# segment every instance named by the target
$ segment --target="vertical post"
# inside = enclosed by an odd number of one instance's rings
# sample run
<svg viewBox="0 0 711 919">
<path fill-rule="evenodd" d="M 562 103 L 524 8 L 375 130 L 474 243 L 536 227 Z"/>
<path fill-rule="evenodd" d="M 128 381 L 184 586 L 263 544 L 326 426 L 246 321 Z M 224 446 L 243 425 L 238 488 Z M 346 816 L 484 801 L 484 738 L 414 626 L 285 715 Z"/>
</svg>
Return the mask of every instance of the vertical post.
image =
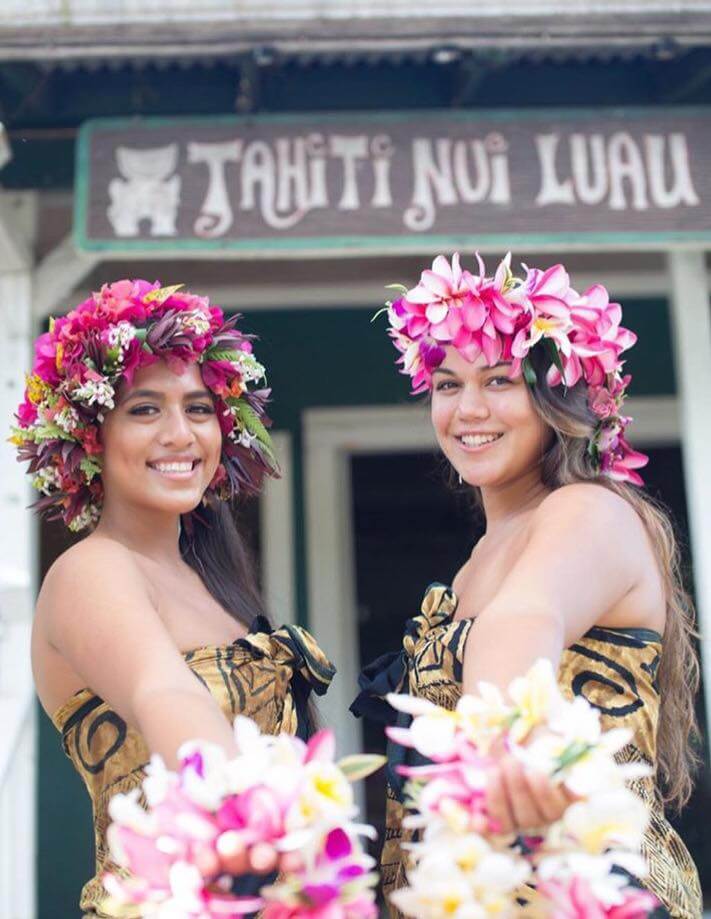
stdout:
<svg viewBox="0 0 711 919">
<path fill-rule="evenodd" d="M 7 729 L 0 741 L 0 801 L 5 802 L 7 815 L 0 838 L 0 875 L 4 873 L 10 887 L 5 886 L 0 904 L 1 917 L 22 916 L 31 919 L 35 913 L 36 730 L 30 661 L 30 635 L 37 566 L 35 562 L 35 526 L 27 509 L 31 493 L 24 471 L 16 460 L 14 448 L 7 442 L 8 427 L 24 390 L 24 372 L 28 369 L 32 333 L 32 239 L 36 200 L 33 192 L 15 195 L 0 195 L 0 418 L 0 630 L 0 705 L 5 715 L 3 722 Z"/>
<path fill-rule="evenodd" d="M 680 405 L 682 454 L 686 491 L 698 622 L 702 637 L 702 667 L 706 705 L 707 733 L 711 728 L 711 580 L 711 476 L 709 472 L 711 461 L 711 315 L 710 294 L 704 252 L 700 250 L 669 251 L 668 263 L 671 285 L 671 310 L 677 383 Z"/>
<path fill-rule="evenodd" d="M 336 666 L 338 671 L 330 690 L 319 704 L 325 723 L 334 730 L 340 756 L 360 751 L 360 724 L 347 711 L 357 691 L 359 647 L 357 613 L 355 602 L 352 493 L 348 455 L 339 442 L 340 431 L 330 432 L 327 422 L 322 426 L 317 411 L 307 416 L 304 427 L 305 497 L 308 592 L 308 624 L 319 642 Z"/>
<path fill-rule="evenodd" d="M 31 496 L 23 467 L 17 462 L 14 447 L 6 441 L 9 432 L 0 437 L 0 513 L 3 523 L 0 529 L 0 590 L 2 594 L 2 616 L 7 619 L 28 621 L 31 617 L 31 579 L 33 570 L 31 520 L 26 508 Z M 24 375 L 29 365 L 31 326 L 31 284 L 29 271 L 4 270 L 0 262 L 0 322 L 4 333 L 0 337 L 0 416 L 4 433 L 12 421 L 24 389 Z"/>
<path fill-rule="evenodd" d="M 267 479 L 260 500 L 260 568 L 262 576 L 262 589 L 268 610 L 277 625 L 297 622 L 295 588 L 293 485 L 291 439 L 290 432 L 276 431 L 272 433 L 272 440 L 280 468 L 281 476 L 279 480 Z"/>
</svg>

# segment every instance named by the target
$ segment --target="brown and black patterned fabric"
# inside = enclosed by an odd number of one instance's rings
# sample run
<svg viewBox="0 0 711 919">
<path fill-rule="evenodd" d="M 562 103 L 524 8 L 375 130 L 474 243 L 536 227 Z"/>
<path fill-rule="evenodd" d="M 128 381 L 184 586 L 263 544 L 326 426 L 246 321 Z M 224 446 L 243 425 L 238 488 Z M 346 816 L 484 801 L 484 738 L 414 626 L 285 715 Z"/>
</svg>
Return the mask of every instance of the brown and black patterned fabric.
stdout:
<svg viewBox="0 0 711 919">
<path fill-rule="evenodd" d="M 600 711 L 603 730 L 624 726 L 633 732 L 633 740 L 617 755 L 621 762 L 643 762 L 655 767 L 659 695 L 656 679 L 661 653 L 661 636 L 647 629 L 618 629 L 595 627 L 564 652 L 558 674 L 558 683 L 566 697 L 583 696 Z M 454 620 L 458 599 L 451 588 L 433 583 L 426 592 L 420 614 L 407 622 L 402 650 L 379 658 L 363 671 L 360 678 L 361 692 L 351 708 L 354 714 L 405 727 L 410 717 L 393 711 L 384 700 L 387 692 L 407 692 L 452 710 L 461 695 L 463 652 L 474 619 Z M 701 891 L 696 867 L 681 839 L 666 820 L 653 775 L 630 783 L 648 807 L 651 815 L 642 850 L 650 870 L 643 883 L 664 905 L 657 915 L 696 919 L 702 915 Z M 403 782 L 396 770 L 399 764 L 417 762 L 417 753 L 392 744 L 388 746 L 386 832 L 381 862 L 382 881 L 385 894 L 406 884 L 407 857 L 403 846 L 412 836 L 401 824 L 406 811 L 403 801 Z M 536 915 L 535 895 L 527 894 L 528 907 L 521 910 L 527 917 Z M 400 913 L 390 905 L 391 919 L 399 919 Z"/>
<path fill-rule="evenodd" d="M 183 654 L 193 674 L 204 684 L 230 721 L 237 715 L 245 715 L 255 720 L 263 732 L 273 734 L 285 732 L 306 738 L 309 731 L 307 699 L 312 690 L 321 695 L 325 693 L 336 670 L 308 632 L 297 626 L 287 625 L 273 631 L 262 617 L 257 617 L 246 637 L 224 646 L 206 646 Z M 109 800 L 117 793 L 125 793 L 140 787 L 150 755 L 142 737 L 103 701 L 87 688 L 75 694 L 52 716 L 53 723 L 61 731 L 64 749 L 85 783 L 92 801 L 96 852 L 96 874 L 83 888 L 80 905 L 86 917 L 111 917 L 101 908 L 106 896 L 100 878 L 106 870 L 115 870 L 106 847 Z M 131 913 L 121 912 L 122 917 L 132 917 Z"/>
</svg>

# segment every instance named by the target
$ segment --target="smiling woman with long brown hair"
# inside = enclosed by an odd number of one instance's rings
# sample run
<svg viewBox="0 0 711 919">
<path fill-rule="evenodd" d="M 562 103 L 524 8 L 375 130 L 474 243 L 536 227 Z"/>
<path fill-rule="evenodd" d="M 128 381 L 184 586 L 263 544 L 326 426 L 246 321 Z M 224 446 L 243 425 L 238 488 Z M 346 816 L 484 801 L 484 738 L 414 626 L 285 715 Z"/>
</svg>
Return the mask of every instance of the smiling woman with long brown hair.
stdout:
<svg viewBox="0 0 711 919">
<path fill-rule="evenodd" d="M 40 701 L 62 735 L 63 747 L 84 781 L 93 802 L 97 873 L 84 887 L 80 905 L 86 916 L 111 916 L 100 878 L 111 866 L 106 845 L 109 800 L 117 793 L 140 789 L 149 755 L 157 753 L 174 766 L 181 743 L 196 738 L 220 745 L 228 754 L 236 751 L 231 724 L 237 714 L 252 716 L 264 732 L 309 733 L 309 691 L 325 692 L 334 670 L 309 634 L 295 625 L 273 630 L 264 612 L 252 566 L 228 502 L 258 493 L 264 475 L 277 473 L 264 413 L 268 390 L 255 388 L 265 374 L 252 352 L 252 342 L 203 297 L 141 281 L 122 281 L 106 287 L 56 322 L 36 343 L 35 362 L 13 437 L 42 495 L 38 504 L 87 537 L 60 556 L 47 574 L 39 596 L 33 632 L 32 663 Z M 241 853 L 224 853 L 234 866 Z M 265 871 L 274 865 L 250 865 Z"/>
<path fill-rule="evenodd" d="M 463 271 L 456 255 L 451 262 L 440 256 L 414 287 L 389 306 L 390 332 L 415 391 L 431 393 L 431 418 L 439 446 L 461 481 L 472 488 L 486 519 L 485 533 L 450 583 L 429 586 L 419 615 L 408 621 L 402 651 L 379 658 L 361 675 L 362 692 L 353 707 L 355 714 L 395 720 L 382 701 L 388 691 L 408 692 L 449 708 L 484 680 L 504 689 L 541 657 L 552 661 L 565 696 L 581 695 L 600 711 L 603 728 L 625 726 L 633 737 L 618 755 L 623 762 L 648 763 L 653 774 L 632 783 L 651 814 L 642 849 L 650 872 L 640 881 L 660 899 L 659 914 L 695 919 L 702 913 L 698 874 L 685 846 L 665 818 L 664 806 L 679 807 L 688 799 L 692 785 L 695 692 L 699 670 L 693 647 L 693 612 L 680 580 L 677 548 L 669 518 L 642 490 L 638 470 L 647 460 L 628 445 L 623 402 L 630 377 L 622 375 L 622 353 L 635 343 L 635 336 L 620 325 L 621 311 L 599 284 L 578 295 L 560 264 L 544 272 L 527 268 L 521 281 L 512 275 L 507 257 L 492 278 Z M 563 787 L 525 771 L 517 761 L 505 758 L 487 788 L 487 808 L 503 831 L 529 831 L 558 819 L 572 801 Z M 402 827 L 404 784 L 395 767 L 408 755 L 391 744 L 387 815 L 388 829 L 382 860 L 386 893 L 405 884 L 407 830 Z"/>
</svg>

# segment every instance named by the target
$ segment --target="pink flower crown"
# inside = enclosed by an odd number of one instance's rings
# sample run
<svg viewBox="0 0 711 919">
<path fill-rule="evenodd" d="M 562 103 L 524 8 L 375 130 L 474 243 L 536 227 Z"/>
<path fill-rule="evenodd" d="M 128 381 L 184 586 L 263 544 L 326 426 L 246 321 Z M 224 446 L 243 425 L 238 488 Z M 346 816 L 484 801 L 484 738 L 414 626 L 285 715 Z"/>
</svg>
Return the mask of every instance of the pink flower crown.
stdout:
<svg viewBox="0 0 711 919">
<path fill-rule="evenodd" d="M 622 405 L 631 376 L 623 376 L 621 354 L 637 342 L 635 334 L 621 326 L 622 306 L 609 302 L 609 294 L 602 285 L 594 285 L 580 295 L 570 285 L 569 275 L 561 264 L 545 270 L 525 268 L 525 279 L 515 278 L 510 269 L 510 253 L 500 263 L 493 277 L 486 277 L 483 262 L 477 252 L 478 277 L 461 268 L 458 253 L 449 261 L 441 255 L 434 260 L 431 270 L 423 271 L 418 285 L 411 289 L 393 284 L 402 294 L 387 305 L 391 336 L 399 352 L 402 372 L 411 376 L 413 395 L 432 389 L 432 373 L 444 360 L 446 346 L 454 346 L 464 358 L 473 363 L 481 353 L 490 367 L 501 361 L 511 361 L 511 377 L 523 374 L 529 386 L 535 386 L 538 378 L 528 356 L 534 347 L 545 348 L 550 362 L 546 377 L 548 384 L 572 387 L 582 380 L 587 384 L 589 405 L 598 420 L 588 451 L 595 471 L 615 479 L 642 486 L 643 480 L 634 470 L 645 466 L 649 458 L 631 448 L 623 435 L 631 418 L 622 415 Z"/>
<path fill-rule="evenodd" d="M 251 338 L 234 328 L 238 317 L 225 320 L 222 310 L 209 304 L 208 299 L 181 290 L 182 285 L 167 287 L 141 280 L 122 280 L 105 286 L 63 317 L 50 321 L 50 330 L 36 339 L 33 372 L 28 375 L 24 401 L 19 406 L 11 440 L 18 448 L 18 461 L 28 461 L 32 484 L 43 495 L 34 506 L 56 518 L 60 516 L 71 530 L 80 531 L 99 520 L 103 498 L 102 454 L 98 430 L 106 412 L 113 409 L 117 389 L 120 383 L 131 384 L 136 371 L 162 359 L 178 374 L 190 364 L 199 363 L 206 387 L 212 392 L 223 437 L 221 463 L 208 489 L 222 499 L 259 492 L 264 474 L 278 475 L 264 408 L 271 390 L 247 388 L 265 378 L 264 368 L 252 354 Z"/>
</svg>

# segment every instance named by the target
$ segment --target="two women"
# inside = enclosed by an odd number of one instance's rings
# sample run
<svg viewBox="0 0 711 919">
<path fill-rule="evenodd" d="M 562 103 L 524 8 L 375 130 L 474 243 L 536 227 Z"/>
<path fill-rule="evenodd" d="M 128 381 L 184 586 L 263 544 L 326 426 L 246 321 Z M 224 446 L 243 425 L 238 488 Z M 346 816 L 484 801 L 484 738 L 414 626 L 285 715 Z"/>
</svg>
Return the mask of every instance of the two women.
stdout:
<svg viewBox="0 0 711 919">
<path fill-rule="evenodd" d="M 602 711 L 604 726 L 626 724 L 635 731 L 624 757 L 655 764 L 663 793 L 651 778 L 636 786 L 653 814 L 644 847 L 651 871 L 646 882 L 672 916 L 699 916 L 700 898 L 694 863 L 664 817 L 662 802 L 682 803 L 690 789 L 688 748 L 696 674 L 688 607 L 677 575 L 675 543 L 665 516 L 630 485 L 644 461 L 624 440 L 622 353 L 634 341 L 601 287 L 578 296 L 560 267 L 515 281 L 505 261 L 492 279 L 462 272 L 456 256 L 451 265 L 443 257 L 390 310 L 391 332 L 416 392 L 431 392 L 432 418 L 439 444 L 459 477 L 477 490 L 487 522 L 486 533 L 450 586 L 434 585 L 427 591 L 420 616 L 409 621 L 402 651 L 378 660 L 365 672 L 356 713 L 383 712 L 377 699 L 397 688 L 451 707 L 482 678 L 503 687 L 541 656 L 554 662 L 565 694 L 583 694 Z M 203 302 L 179 292 L 125 282 L 114 285 L 62 320 L 40 342 L 17 437 L 49 505 L 59 507 L 69 525 L 96 524 L 91 536 L 60 559 L 45 582 L 39 603 L 33 656 L 40 697 L 64 736 L 65 748 L 86 780 L 95 805 L 98 868 L 103 867 L 106 803 L 113 793 L 138 784 L 150 750 L 173 760 L 180 741 L 197 735 L 230 747 L 229 716 L 252 713 L 266 730 L 298 730 L 308 683 L 323 691 L 332 671 L 312 640 L 300 630 L 265 631 L 256 591 L 221 497 L 255 490 L 262 473 L 273 469 L 262 421 L 264 396 L 247 388 L 261 374 L 247 341 Z M 524 830 L 556 819 L 569 804 L 568 796 L 548 782 L 506 762 L 491 781 L 488 806 L 503 828 Z M 383 880 L 386 891 L 403 884 L 405 865 L 402 789 L 397 772 L 391 767 Z M 95 880 L 84 890 L 83 909 L 100 911 L 99 884 Z"/>
</svg>

